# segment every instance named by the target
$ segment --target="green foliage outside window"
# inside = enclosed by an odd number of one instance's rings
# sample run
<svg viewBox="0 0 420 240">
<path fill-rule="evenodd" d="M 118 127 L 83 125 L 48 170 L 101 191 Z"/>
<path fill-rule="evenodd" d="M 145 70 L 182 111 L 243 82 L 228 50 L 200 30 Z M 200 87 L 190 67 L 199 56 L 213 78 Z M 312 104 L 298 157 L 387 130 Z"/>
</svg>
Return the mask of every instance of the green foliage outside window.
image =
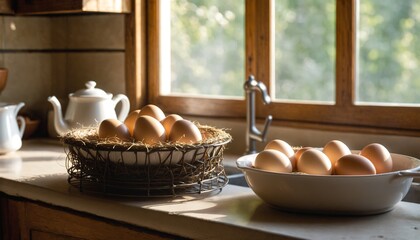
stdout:
<svg viewBox="0 0 420 240">
<path fill-rule="evenodd" d="M 244 71 L 245 67 L 244 57 L 245 51 L 244 39 L 245 29 L 244 16 L 245 6 L 243 0 L 225 1 L 227 0 L 173 0 L 171 8 L 172 13 L 171 18 L 171 31 L 172 39 L 171 48 L 172 66 L 171 93 L 180 93 L 237 96 L 243 96 L 243 90 L 242 85 L 244 81 L 245 75 Z"/>
<path fill-rule="evenodd" d="M 242 85 L 245 79 L 245 0 L 171 0 L 171 93 L 179 93 L 232 96 L 244 96 Z M 357 100 L 363 102 L 420 103 L 420 44 L 417 39 L 420 34 L 420 0 L 364 0 L 358 2 L 359 16 L 357 42 L 358 49 L 357 66 Z M 275 99 L 330 101 L 335 100 L 335 0 L 275 0 L 275 65 Z"/>
<path fill-rule="evenodd" d="M 275 0 L 275 95 L 276 99 L 299 100 L 335 101 L 335 0 Z"/>
<path fill-rule="evenodd" d="M 387 0 L 364 0 L 360 2 L 360 19 L 358 35 L 359 52 L 358 65 L 358 90 L 357 94 L 358 101 L 371 102 L 404 103 L 420 103 L 420 43 L 418 39 L 420 35 L 420 0 L 405 0 L 401 1 Z"/>
</svg>

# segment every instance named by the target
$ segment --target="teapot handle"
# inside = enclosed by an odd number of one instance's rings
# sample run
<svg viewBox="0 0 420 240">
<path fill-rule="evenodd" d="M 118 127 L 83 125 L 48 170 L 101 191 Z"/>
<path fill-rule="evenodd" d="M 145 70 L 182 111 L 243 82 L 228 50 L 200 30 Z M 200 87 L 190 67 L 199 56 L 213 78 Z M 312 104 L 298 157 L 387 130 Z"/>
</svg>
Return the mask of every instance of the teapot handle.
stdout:
<svg viewBox="0 0 420 240">
<path fill-rule="evenodd" d="M 124 121 L 127 116 L 129 112 L 130 104 L 128 97 L 122 94 L 119 94 L 115 95 L 113 99 L 112 99 L 115 105 L 114 104 L 114 109 L 120 100 L 122 104 L 122 106 L 117 118 L 121 121 Z"/>
<path fill-rule="evenodd" d="M 21 138 L 22 138 L 24 133 L 24 131 L 26 127 L 26 125 L 24 117 L 20 116 L 17 116 L 16 119 L 19 123 L 20 121 L 19 132 Z"/>
</svg>

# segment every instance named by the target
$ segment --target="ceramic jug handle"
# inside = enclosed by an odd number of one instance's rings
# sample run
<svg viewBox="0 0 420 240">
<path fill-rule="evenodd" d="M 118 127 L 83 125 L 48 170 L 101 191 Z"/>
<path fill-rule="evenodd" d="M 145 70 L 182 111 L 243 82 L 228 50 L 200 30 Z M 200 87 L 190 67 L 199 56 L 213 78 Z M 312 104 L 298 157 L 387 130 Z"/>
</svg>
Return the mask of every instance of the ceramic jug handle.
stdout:
<svg viewBox="0 0 420 240">
<path fill-rule="evenodd" d="M 16 111 L 14 113 L 16 117 L 18 114 L 18 113 L 20 110 L 25 104 L 26 103 L 21 102 L 17 104 L 14 111 Z"/>
<path fill-rule="evenodd" d="M 24 131 L 26 127 L 26 125 L 24 117 L 20 116 L 17 116 L 16 118 L 19 123 L 20 121 L 19 133 L 21 138 L 23 137 Z"/>
<path fill-rule="evenodd" d="M 124 121 L 127 116 L 129 112 L 130 104 L 128 97 L 122 94 L 118 94 L 112 99 L 114 102 L 114 109 L 119 101 L 121 101 L 122 105 L 122 106 L 117 118 L 121 121 Z"/>
</svg>

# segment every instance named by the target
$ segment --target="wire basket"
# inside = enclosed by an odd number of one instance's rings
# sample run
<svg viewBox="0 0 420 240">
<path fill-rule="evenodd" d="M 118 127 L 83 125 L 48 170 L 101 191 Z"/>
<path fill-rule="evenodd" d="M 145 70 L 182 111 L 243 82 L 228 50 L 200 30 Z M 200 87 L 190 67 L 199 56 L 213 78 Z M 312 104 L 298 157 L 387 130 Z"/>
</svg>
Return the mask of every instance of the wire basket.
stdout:
<svg viewBox="0 0 420 240">
<path fill-rule="evenodd" d="M 66 167 L 69 175 L 68 182 L 82 192 L 97 193 L 106 195 L 140 197 L 161 196 L 173 196 L 189 194 L 198 194 L 221 189 L 229 182 L 223 167 L 223 152 L 227 143 L 231 142 L 231 136 L 220 129 L 206 126 L 198 126 L 203 136 L 203 141 L 190 145 L 184 145 L 165 143 L 154 146 L 148 146 L 141 143 L 128 142 L 112 139 L 103 140 L 99 139 L 94 128 L 78 129 L 71 131 L 61 138 L 66 148 Z"/>
</svg>

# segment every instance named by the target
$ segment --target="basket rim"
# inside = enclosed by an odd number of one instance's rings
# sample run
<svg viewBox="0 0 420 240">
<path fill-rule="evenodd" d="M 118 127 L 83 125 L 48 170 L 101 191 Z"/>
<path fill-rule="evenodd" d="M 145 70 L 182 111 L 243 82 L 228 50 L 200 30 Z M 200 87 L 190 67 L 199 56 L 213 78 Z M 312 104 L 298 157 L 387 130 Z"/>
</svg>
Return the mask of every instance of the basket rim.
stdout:
<svg viewBox="0 0 420 240">
<path fill-rule="evenodd" d="M 213 142 L 201 142 L 193 144 L 180 144 L 164 143 L 157 145 L 147 145 L 137 142 L 122 142 L 118 143 L 114 142 L 111 143 L 107 142 L 102 142 L 97 140 L 83 139 L 78 139 L 70 134 L 68 134 L 78 129 L 71 131 L 70 132 L 60 137 L 61 141 L 66 145 L 82 148 L 87 148 L 96 150 L 113 151 L 128 151 L 133 152 L 144 151 L 148 152 L 163 151 L 169 151 L 176 150 L 180 151 L 214 147 L 222 146 L 227 144 L 232 141 L 231 135 L 223 131 L 223 129 L 218 129 L 213 127 L 205 126 L 197 126 L 201 129 L 209 128 L 215 131 L 222 131 L 225 133 L 225 137 L 217 139 Z"/>
</svg>

